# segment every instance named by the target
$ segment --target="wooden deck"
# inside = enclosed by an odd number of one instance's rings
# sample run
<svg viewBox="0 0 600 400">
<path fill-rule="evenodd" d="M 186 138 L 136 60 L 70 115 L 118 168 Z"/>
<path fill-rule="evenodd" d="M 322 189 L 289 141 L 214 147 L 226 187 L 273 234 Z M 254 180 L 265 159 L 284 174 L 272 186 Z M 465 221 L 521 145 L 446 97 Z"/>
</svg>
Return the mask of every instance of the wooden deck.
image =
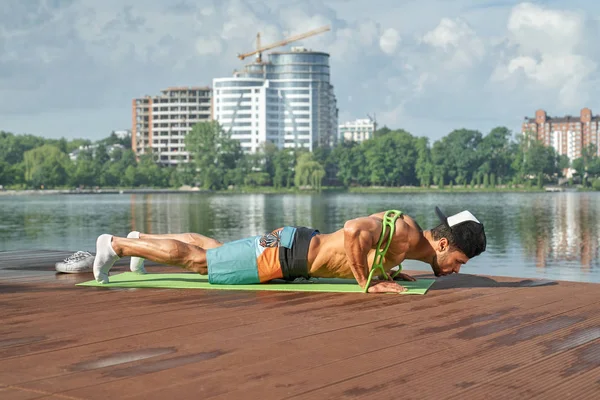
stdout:
<svg viewBox="0 0 600 400">
<path fill-rule="evenodd" d="M 108 289 L 73 286 L 77 282 L 92 279 L 92 274 L 79 275 L 55 274 L 53 264 L 70 254 L 63 251 L 0 252 L 0 399 L 330 399 L 599 399 L 600 391 L 600 285 L 562 282 L 544 282 L 462 275 L 440 278 L 425 296 L 370 295 L 331 293 L 241 292 L 190 290 Z M 125 270 L 128 260 L 120 260 L 115 270 Z M 173 267 L 156 267 L 151 271 L 175 271 Z"/>
</svg>

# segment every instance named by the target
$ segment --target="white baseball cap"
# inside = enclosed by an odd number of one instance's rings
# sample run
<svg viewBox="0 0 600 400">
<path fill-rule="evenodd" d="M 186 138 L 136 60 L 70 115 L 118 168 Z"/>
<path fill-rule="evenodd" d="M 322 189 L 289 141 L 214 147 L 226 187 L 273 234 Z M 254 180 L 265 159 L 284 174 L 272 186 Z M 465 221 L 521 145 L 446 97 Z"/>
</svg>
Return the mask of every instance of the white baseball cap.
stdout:
<svg viewBox="0 0 600 400">
<path fill-rule="evenodd" d="M 481 223 L 470 211 L 466 210 L 453 215 L 447 218 L 444 213 L 436 206 L 435 210 L 437 215 L 441 222 L 450 227 L 460 224 L 464 222 L 471 221 L 481 224 Z"/>
</svg>

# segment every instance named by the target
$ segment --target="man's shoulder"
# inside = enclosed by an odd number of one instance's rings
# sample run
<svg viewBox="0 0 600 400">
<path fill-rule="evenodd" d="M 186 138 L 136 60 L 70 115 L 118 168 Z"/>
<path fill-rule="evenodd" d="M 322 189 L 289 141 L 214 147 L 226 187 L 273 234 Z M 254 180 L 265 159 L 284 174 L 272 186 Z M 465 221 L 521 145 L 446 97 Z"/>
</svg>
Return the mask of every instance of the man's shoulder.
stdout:
<svg viewBox="0 0 600 400">
<path fill-rule="evenodd" d="M 396 221 L 396 231 L 398 235 L 403 237 L 403 239 L 409 242 L 418 242 L 422 234 L 422 230 L 418 223 L 411 217 L 409 215 L 403 214 L 401 218 Z"/>
</svg>

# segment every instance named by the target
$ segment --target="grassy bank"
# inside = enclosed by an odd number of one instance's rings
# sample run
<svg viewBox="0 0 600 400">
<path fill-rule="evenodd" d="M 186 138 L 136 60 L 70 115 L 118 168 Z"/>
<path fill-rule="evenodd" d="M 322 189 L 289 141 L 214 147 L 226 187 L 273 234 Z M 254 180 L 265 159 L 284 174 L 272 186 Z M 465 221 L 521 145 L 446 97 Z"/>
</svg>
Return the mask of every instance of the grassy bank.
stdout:
<svg viewBox="0 0 600 400">
<path fill-rule="evenodd" d="M 69 188 L 46 189 L 42 190 L 20 189 L 12 189 L 0 190 L 0 195 L 27 195 L 90 194 L 149 194 L 172 193 L 207 193 L 230 194 L 296 194 L 319 193 L 362 193 L 366 194 L 403 193 L 509 193 L 537 193 L 551 191 L 554 186 L 549 186 L 542 188 L 524 186 L 499 186 L 486 188 L 482 187 L 458 186 L 438 188 L 434 186 L 428 187 L 353 187 L 349 188 L 337 187 L 322 187 L 320 191 L 315 189 L 305 188 L 300 189 L 295 187 L 286 188 L 264 187 L 241 187 L 214 191 L 188 187 L 176 188 L 103 188 L 76 190 Z M 556 191 L 595 191 L 590 188 L 565 187 Z"/>
<path fill-rule="evenodd" d="M 500 186 L 484 188 L 485 187 L 455 186 L 448 186 L 441 188 L 434 186 L 430 187 L 358 187 L 350 188 L 348 191 L 352 193 L 485 193 L 508 192 L 546 192 L 545 188 L 530 187 L 522 186 Z"/>
</svg>

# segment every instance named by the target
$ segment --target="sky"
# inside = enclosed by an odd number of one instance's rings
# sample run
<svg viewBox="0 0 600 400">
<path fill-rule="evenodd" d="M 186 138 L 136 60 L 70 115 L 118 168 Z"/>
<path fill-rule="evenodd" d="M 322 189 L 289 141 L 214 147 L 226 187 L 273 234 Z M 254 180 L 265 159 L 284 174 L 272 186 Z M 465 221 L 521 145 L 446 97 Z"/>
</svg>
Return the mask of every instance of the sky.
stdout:
<svg viewBox="0 0 600 400">
<path fill-rule="evenodd" d="M 131 129 L 131 99 L 156 94 L 169 86 L 212 86 L 212 78 L 227 77 L 246 63 L 237 58 L 237 54 L 254 50 L 256 33 L 260 31 L 263 44 L 329 24 L 332 30 L 293 44 L 330 53 L 331 77 L 338 103 L 340 123 L 375 114 L 379 126 L 407 130 L 414 135 L 429 137 L 432 142 L 459 128 L 476 129 L 485 134 L 496 126 L 506 126 L 517 132 L 525 116 L 533 116 L 536 109 L 543 108 L 551 115 L 577 115 L 585 106 L 600 114 L 600 45 L 600 2 L 591 0 L 521 2 L 508 0 L 197 0 L 1 0 L 0 5 L 0 130 L 57 138 L 99 140 L 114 130 Z"/>
</svg>

